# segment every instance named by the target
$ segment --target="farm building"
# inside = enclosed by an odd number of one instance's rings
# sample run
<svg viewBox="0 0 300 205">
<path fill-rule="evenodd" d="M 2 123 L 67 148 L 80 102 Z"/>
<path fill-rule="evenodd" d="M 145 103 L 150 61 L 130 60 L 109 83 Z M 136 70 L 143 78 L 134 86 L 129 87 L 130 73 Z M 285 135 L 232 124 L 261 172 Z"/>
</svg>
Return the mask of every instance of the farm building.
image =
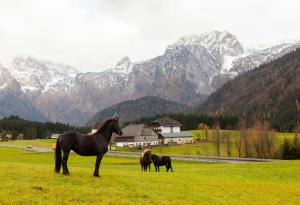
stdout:
<svg viewBox="0 0 300 205">
<path fill-rule="evenodd" d="M 120 147 L 127 146 L 133 147 L 138 146 L 158 145 L 159 143 L 158 135 L 150 128 L 146 127 L 142 124 L 132 124 L 122 129 L 123 133 L 123 136 L 115 135 L 115 138 L 116 146 L 122 146 Z"/>
<path fill-rule="evenodd" d="M 188 144 L 193 143 L 193 137 L 191 133 L 189 132 L 179 132 L 175 133 L 163 133 L 159 134 L 159 138 L 162 144 Z"/>
<path fill-rule="evenodd" d="M 161 144 L 183 144 L 192 143 L 193 141 L 193 137 L 192 133 L 188 132 L 181 132 L 181 128 L 182 124 L 179 122 L 171 118 L 167 117 L 163 117 L 152 122 L 152 129 L 158 134 Z"/>
</svg>

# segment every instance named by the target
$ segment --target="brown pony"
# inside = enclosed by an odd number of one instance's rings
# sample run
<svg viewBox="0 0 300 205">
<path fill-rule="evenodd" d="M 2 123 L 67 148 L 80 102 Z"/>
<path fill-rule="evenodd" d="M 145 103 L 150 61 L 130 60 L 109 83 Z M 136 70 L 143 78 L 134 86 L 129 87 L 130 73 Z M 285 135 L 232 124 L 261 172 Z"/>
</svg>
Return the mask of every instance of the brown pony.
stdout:
<svg viewBox="0 0 300 205">
<path fill-rule="evenodd" d="M 151 153 L 152 155 L 151 149 L 145 149 L 143 153 L 139 160 L 141 165 L 142 171 L 147 171 L 149 167 L 149 171 L 150 171 L 151 159 Z"/>
</svg>

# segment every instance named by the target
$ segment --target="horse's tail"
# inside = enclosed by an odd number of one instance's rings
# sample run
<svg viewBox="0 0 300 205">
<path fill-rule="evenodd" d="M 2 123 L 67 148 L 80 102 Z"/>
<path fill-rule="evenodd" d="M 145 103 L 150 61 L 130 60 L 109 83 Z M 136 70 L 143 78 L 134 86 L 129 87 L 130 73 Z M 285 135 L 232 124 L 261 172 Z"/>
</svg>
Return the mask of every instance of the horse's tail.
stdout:
<svg viewBox="0 0 300 205">
<path fill-rule="evenodd" d="M 61 148 L 59 141 L 59 138 L 58 138 L 56 143 L 55 156 L 55 172 L 59 173 L 61 168 L 62 161 L 62 157 Z"/>
</svg>

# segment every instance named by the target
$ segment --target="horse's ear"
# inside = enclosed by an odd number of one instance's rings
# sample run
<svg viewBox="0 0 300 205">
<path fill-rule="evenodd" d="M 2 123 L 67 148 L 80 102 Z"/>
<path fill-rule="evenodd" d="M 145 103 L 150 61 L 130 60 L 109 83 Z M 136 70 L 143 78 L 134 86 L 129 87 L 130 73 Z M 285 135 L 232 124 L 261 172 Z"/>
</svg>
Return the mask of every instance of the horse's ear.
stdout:
<svg viewBox="0 0 300 205">
<path fill-rule="evenodd" d="M 119 118 L 117 117 L 115 117 L 114 120 L 118 122 L 119 122 Z"/>
</svg>

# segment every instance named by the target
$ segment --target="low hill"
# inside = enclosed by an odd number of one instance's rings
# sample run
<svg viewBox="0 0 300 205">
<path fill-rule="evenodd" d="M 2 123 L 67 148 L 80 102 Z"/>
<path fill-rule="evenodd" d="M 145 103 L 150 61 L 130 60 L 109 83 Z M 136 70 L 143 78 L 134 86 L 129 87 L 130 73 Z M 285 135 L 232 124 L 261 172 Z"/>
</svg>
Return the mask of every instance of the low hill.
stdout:
<svg viewBox="0 0 300 205">
<path fill-rule="evenodd" d="M 248 123 L 253 123 L 255 119 L 268 120 L 273 128 L 275 128 L 281 131 L 290 131 L 298 125 L 300 121 L 300 49 L 298 49 L 276 60 L 261 66 L 242 75 L 227 83 L 215 92 L 202 104 L 196 108 L 196 113 L 223 114 L 233 114 L 246 118 Z"/>
<path fill-rule="evenodd" d="M 171 101 L 156 97 L 152 96 L 147 96 L 135 100 L 131 100 L 122 102 L 102 110 L 95 115 L 88 123 L 89 126 L 96 122 L 101 122 L 107 119 L 113 117 L 116 113 L 122 122 L 130 121 L 138 119 L 144 116 L 153 116 L 165 113 L 174 113 L 185 112 L 190 109 L 188 106 L 180 104 L 176 102 Z"/>
</svg>

